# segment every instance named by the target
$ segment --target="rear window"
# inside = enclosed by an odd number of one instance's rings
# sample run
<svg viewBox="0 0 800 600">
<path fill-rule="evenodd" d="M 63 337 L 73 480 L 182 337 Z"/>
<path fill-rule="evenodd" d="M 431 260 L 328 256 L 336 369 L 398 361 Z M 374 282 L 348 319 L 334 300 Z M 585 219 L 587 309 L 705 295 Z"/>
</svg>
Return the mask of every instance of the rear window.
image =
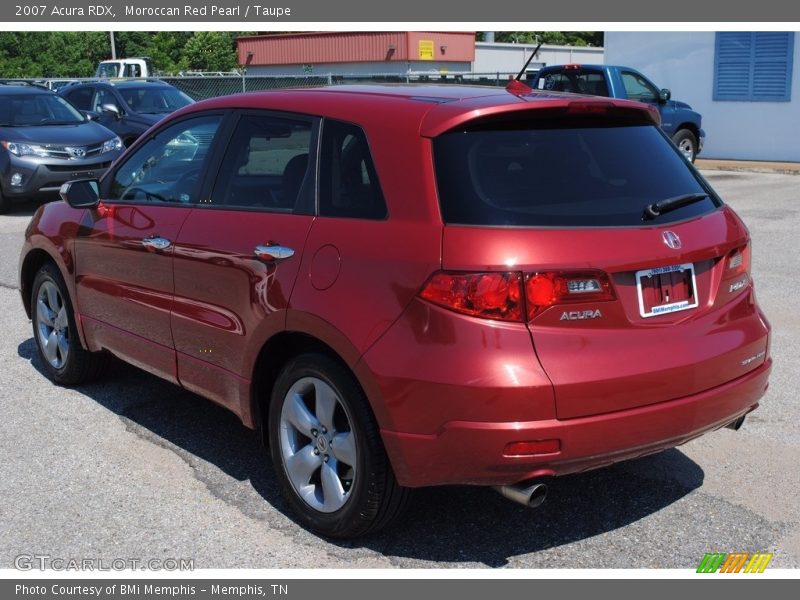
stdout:
<svg viewBox="0 0 800 600">
<path fill-rule="evenodd" d="M 608 90 L 605 77 L 602 73 L 589 73 L 577 70 L 540 74 L 534 85 L 535 88 L 544 90 L 565 92 L 603 96 L 609 96 Z"/>
<path fill-rule="evenodd" d="M 582 124 L 578 127 L 525 127 L 481 128 L 446 133 L 433 140 L 438 192 L 444 222 L 452 224 L 519 226 L 555 226 L 582 227 L 643 225 L 643 209 L 652 202 L 687 194 L 708 192 L 660 130 L 653 125 L 591 126 Z M 710 197 L 645 222 L 649 225 L 674 222 L 709 212 L 718 205 L 718 200 Z"/>
</svg>

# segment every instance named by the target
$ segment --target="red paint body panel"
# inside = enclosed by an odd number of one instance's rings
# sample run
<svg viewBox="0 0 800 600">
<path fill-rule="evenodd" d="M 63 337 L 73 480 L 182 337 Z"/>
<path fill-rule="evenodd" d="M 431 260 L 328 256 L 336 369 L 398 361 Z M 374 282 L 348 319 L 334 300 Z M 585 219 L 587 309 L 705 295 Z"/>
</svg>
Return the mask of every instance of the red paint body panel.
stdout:
<svg viewBox="0 0 800 600">
<path fill-rule="evenodd" d="M 617 300 L 610 302 L 592 302 L 555 306 L 539 314 L 529 325 L 537 355 L 554 386 L 559 419 L 604 413 L 684 397 L 721 385 L 760 365 L 765 360 L 768 329 L 757 313 L 748 285 L 731 294 L 721 283 L 725 277 L 725 257 L 748 240 L 747 231 L 729 208 L 723 208 L 697 219 L 668 226 L 683 240 L 683 250 L 669 249 L 660 238 L 664 227 L 581 229 L 519 229 L 446 227 L 443 245 L 443 268 L 455 270 L 517 270 L 528 273 L 553 270 L 599 270 L 610 274 Z M 641 270 L 684 263 L 695 264 L 699 307 L 644 319 L 640 314 L 634 272 Z M 603 318 L 572 321 L 561 319 L 566 311 L 592 311 L 600 310 Z M 754 356 L 760 357 L 742 366 L 742 361 Z"/>
<path fill-rule="evenodd" d="M 479 319 L 458 315 L 417 298 L 392 327 L 364 356 L 363 363 L 374 376 L 391 415 L 391 422 L 381 423 L 384 429 L 432 436 L 451 420 L 482 422 L 527 421 L 555 418 L 555 405 L 550 381 L 536 360 L 528 330 L 523 323 L 488 322 Z"/>
<path fill-rule="evenodd" d="M 439 252 L 441 241 L 441 226 L 418 223 L 393 223 L 389 221 L 372 222 L 356 219 L 337 219 L 320 217 L 315 222 L 311 230 L 297 283 L 291 301 L 292 310 L 314 314 L 339 331 L 347 332 L 347 337 L 354 346 L 359 356 L 384 333 L 416 295 L 430 274 L 439 268 Z M 333 240 L 340 256 L 339 273 L 333 284 L 323 290 L 316 289 L 313 284 L 311 265 L 316 252 Z M 287 327 L 294 330 L 291 317 Z"/>
<path fill-rule="evenodd" d="M 177 382 L 170 315 L 174 290 L 173 279 L 172 247 L 162 251 L 146 249 L 141 242 L 146 238 L 158 236 L 175 241 L 188 212 L 179 208 L 153 205 L 109 205 L 85 213 L 75 242 L 77 267 L 75 278 L 78 307 L 82 314 L 93 319 L 92 335 L 86 335 L 90 350 L 105 349 L 153 373 Z M 107 334 L 100 334 L 107 327 Z"/>
<path fill-rule="evenodd" d="M 249 396 L 249 384 L 255 359 L 263 344 L 271 335 L 284 329 L 286 313 L 307 238 L 313 220 L 313 216 L 258 212 L 244 212 L 199 208 L 191 211 L 176 243 L 174 253 L 175 303 L 170 317 L 178 364 L 178 376 L 185 387 L 211 398 L 238 413 L 242 412 L 242 390 Z M 266 262 L 254 255 L 254 248 L 271 242 L 290 247 L 296 251 L 296 256 L 279 263 Z"/>
<path fill-rule="evenodd" d="M 619 461 L 634 458 L 677 446 L 705 433 L 721 427 L 756 408 L 767 387 L 771 363 L 771 359 L 755 371 L 717 388 L 689 397 L 600 416 L 564 420 L 518 421 L 499 423 L 456 421 L 446 423 L 433 435 L 410 434 L 383 430 L 382 435 L 400 483 L 412 487 L 451 483 L 466 483 L 484 485 L 510 484 L 538 477 L 569 474 L 609 465 Z M 543 439 L 561 439 L 561 451 L 555 454 L 527 457 L 511 457 L 503 455 L 503 449 L 510 442 Z"/>
</svg>

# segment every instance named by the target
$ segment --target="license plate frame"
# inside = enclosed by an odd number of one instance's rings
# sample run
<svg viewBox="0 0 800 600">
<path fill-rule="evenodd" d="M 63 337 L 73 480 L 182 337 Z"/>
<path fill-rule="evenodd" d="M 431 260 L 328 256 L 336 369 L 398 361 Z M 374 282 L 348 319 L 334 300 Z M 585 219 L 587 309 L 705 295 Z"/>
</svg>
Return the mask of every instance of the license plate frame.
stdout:
<svg viewBox="0 0 800 600">
<path fill-rule="evenodd" d="M 696 277 L 694 264 L 690 263 L 682 263 L 682 264 L 641 270 L 636 272 L 635 274 L 640 316 L 643 318 L 649 318 L 664 315 L 695 308 L 699 305 L 696 282 Z M 642 280 L 646 277 L 678 272 L 681 273 L 686 271 L 689 272 L 691 279 L 691 291 L 692 295 L 690 299 L 676 302 L 669 302 L 665 304 L 652 306 L 649 311 L 645 311 L 645 304 L 643 295 Z"/>
</svg>

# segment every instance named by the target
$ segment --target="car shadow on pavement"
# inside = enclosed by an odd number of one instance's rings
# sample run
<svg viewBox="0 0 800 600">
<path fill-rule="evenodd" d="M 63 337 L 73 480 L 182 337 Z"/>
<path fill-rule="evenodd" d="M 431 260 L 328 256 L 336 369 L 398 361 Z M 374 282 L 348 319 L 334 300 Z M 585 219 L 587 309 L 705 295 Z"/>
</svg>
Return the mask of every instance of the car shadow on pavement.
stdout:
<svg viewBox="0 0 800 600">
<path fill-rule="evenodd" d="M 447 486 L 417 490 L 406 514 L 392 527 L 375 535 L 352 541 L 329 540 L 341 550 L 365 548 L 386 556 L 456 565 L 480 563 L 490 567 L 503 567 L 514 557 L 584 540 L 626 526 L 665 508 L 701 486 L 705 475 L 698 465 L 677 449 L 668 451 L 598 470 L 549 480 L 549 498 L 538 509 L 529 509 L 508 501 L 487 487 Z M 121 417 L 133 432 L 185 457 L 185 453 L 216 466 L 222 473 L 240 482 L 249 481 L 254 491 L 279 512 L 295 520 L 282 497 L 258 434 L 244 427 L 235 415 L 223 408 L 115 359 L 107 378 L 75 389 Z M 18 346 L 18 354 L 44 376 L 32 337 Z M 250 513 L 239 494 L 215 492 L 225 500 Z"/>
</svg>

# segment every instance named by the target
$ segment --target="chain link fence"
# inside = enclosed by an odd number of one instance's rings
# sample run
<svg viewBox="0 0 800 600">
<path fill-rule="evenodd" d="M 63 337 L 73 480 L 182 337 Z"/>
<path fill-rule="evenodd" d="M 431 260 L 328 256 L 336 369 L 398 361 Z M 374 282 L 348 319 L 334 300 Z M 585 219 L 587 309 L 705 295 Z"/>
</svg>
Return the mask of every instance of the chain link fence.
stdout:
<svg viewBox="0 0 800 600">
<path fill-rule="evenodd" d="M 183 91 L 196 100 L 244 92 L 269 90 L 293 87 L 312 87 L 351 84 L 374 83 L 404 84 L 409 83 L 459 84 L 495 86 L 504 86 L 515 74 L 503 73 L 470 73 L 454 75 L 438 75 L 416 74 L 402 75 L 392 74 L 346 75 L 331 74 L 325 75 L 291 76 L 251 76 L 233 77 L 229 76 L 203 77 L 162 77 L 163 81 Z"/>
<path fill-rule="evenodd" d="M 420 83 L 443 84 L 459 84 L 493 86 L 504 86 L 515 73 L 491 73 L 437 74 L 385 74 L 353 75 L 331 74 L 292 76 L 252 76 L 248 75 L 236 76 L 227 75 L 197 76 L 171 76 L 157 78 L 183 91 L 195 100 L 199 100 L 238 93 L 297 87 L 310 87 L 352 84 L 383 83 L 396 84 Z M 6 83 L 24 83 L 42 85 L 54 90 L 76 81 L 96 81 L 96 78 L 82 79 L 28 79 L 0 80 Z"/>
</svg>

